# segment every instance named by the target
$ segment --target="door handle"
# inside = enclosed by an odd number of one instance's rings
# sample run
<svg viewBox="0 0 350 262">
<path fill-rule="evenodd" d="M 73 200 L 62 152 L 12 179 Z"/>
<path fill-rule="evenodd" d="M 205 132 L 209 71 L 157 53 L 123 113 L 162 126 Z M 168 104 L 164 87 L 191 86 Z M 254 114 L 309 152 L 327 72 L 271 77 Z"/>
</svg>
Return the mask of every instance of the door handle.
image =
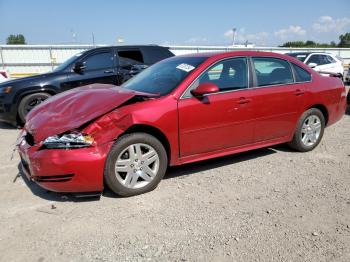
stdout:
<svg viewBox="0 0 350 262">
<path fill-rule="evenodd" d="M 114 72 L 111 70 L 105 70 L 104 73 L 106 74 L 110 74 Z"/>
<path fill-rule="evenodd" d="M 299 89 L 298 89 L 296 90 L 295 91 L 295 95 L 298 96 L 304 95 L 305 92 Z"/>
<path fill-rule="evenodd" d="M 241 97 L 240 99 L 239 97 L 238 104 L 246 104 L 251 102 L 251 99 L 248 99 L 244 97 Z"/>
</svg>

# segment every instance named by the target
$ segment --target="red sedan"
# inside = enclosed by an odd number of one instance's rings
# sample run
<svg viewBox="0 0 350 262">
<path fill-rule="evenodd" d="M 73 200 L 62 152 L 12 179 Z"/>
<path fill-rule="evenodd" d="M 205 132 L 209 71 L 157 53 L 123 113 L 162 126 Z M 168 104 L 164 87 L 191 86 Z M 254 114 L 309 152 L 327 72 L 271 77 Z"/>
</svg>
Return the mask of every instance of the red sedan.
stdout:
<svg viewBox="0 0 350 262">
<path fill-rule="evenodd" d="M 46 189 L 61 192 L 81 192 L 102 191 L 105 183 L 117 194 L 124 196 L 130 196 L 150 191 L 156 187 L 166 172 L 168 166 L 179 165 L 287 142 L 295 150 L 304 152 L 312 150 L 320 143 L 325 127 L 330 125 L 341 119 L 346 109 L 346 97 L 344 85 L 338 78 L 322 76 L 292 57 L 273 53 L 241 51 L 215 54 L 206 53 L 169 58 L 152 66 L 119 87 L 108 85 L 97 84 L 71 90 L 52 97 L 29 113 L 26 124 L 18 140 L 18 146 L 24 172 L 30 178 Z"/>
</svg>

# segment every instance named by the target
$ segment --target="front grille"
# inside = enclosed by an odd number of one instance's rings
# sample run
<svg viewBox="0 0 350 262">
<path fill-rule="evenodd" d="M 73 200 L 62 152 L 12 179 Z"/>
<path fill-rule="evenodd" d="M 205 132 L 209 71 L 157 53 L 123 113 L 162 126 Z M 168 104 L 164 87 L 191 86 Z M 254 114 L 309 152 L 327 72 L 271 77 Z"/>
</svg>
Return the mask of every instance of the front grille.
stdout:
<svg viewBox="0 0 350 262">
<path fill-rule="evenodd" d="M 74 174 L 67 174 L 63 175 L 47 176 L 37 176 L 33 177 L 33 180 L 37 182 L 66 182 L 71 180 L 74 176 Z"/>
<path fill-rule="evenodd" d="M 31 146 L 33 146 L 35 144 L 34 139 L 34 138 L 28 131 L 25 137 L 26 142 Z"/>
</svg>

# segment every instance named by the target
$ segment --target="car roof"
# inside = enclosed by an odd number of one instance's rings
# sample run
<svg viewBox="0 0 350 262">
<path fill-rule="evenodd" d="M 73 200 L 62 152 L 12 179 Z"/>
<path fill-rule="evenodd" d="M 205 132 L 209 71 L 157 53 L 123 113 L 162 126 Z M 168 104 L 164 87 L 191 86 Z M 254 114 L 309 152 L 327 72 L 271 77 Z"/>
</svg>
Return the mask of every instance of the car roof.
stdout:
<svg viewBox="0 0 350 262">
<path fill-rule="evenodd" d="M 264 56 L 280 58 L 286 59 L 288 58 L 289 59 L 290 57 L 283 54 L 271 52 L 259 51 L 244 50 L 240 50 L 238 51 L 218 52 L 210 52 L 196 53 L 181 55 L 183 57 L 202 57 L 209 58 L 218 59 L 235 56 L 259 56 L 264 57 Z"/>
<path fill-rule="evenodd" d="M 286 55 L 306 55 L 317 54 L 328 55 L 335 56 L 331 53 L 323 52 L 289 52 L 291 53 L 286 53 Z"/>
<path fill-rule="evenodd" d="M 290 53 L 286 53 L 286 55 L 309 55 L 313 53 L 314 52 L 288 52 Z"/>
<path fill-rule="evenodd" d="M 156 45 L 119 45 L 117 46 L 102 46 L 90 49 L 89 49 L 90 51 L 95 50 L 110 48 L 120 49 L 124 49 L 141 48 L 160 48 L 169 49 L 169 47 L 167 47 Z"/>
<path fill-rule="evenodd" d="M 310 73 L 313 73 L 313 70 L 300 61 L 294 57 L 279 53 L 260 51 L 244 50 L 239 50 L 241 51 L 218 52 L 211 52 L 195 53 L 172 57 L 174 58 L 179 57 L 201 57 L 206 58 L 206 62 L 209 63 L 215 62 L 222 59 L 233 57 L 238 57 L 243 56 L 250 57 L 248 56 L 263 57 L 269 57 L 278 58 L 290 61 L 297 65 L 301 67 Z"/>
</svg>

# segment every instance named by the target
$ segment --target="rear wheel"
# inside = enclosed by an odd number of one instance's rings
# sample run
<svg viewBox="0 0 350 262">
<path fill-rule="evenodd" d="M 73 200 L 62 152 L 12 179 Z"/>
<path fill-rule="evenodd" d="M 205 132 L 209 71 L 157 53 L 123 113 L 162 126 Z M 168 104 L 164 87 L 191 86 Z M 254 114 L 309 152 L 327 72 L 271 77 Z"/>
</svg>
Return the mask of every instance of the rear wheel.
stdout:
<svg viewBox="0 0 350 262">
<path fill-rule="evenodd" d="M 36 93 L 28 95 L 23 98 L 22 99 L 18 107 L 18 115 L 23 124 L 24 122 L 25 124 L 25 118 L 26 116 L 33 108 L 41 103 L 51 96 L 50 94 L 41 92 L 42 93 Z"/>
<path fill-rule="evenodd" d="M 311 108 L 303 113 L 301 117 L 298 122 L 297 128 L 293 137 L 293 141 L 289 142 L 289 146 L 296 150 L 301 152 L 305 152 L 313 150 L 320 142 L 323 136 L 325 124 L 325 120 L 324 116 L 321 111 L 315 108 Z"/>
<path fill-rule="evenodd" d="M 159 183 L 166 172 L 168 160 L 166 151 L 160 141 L 148 134 L 144 133 L 134 133 L 121 136 L 112 147 L 106 161 L 104 176 L 106 183 L 112 191 L 121 196 L 131 196 L 141 194 L 153 190 Z"/>
</svg>

